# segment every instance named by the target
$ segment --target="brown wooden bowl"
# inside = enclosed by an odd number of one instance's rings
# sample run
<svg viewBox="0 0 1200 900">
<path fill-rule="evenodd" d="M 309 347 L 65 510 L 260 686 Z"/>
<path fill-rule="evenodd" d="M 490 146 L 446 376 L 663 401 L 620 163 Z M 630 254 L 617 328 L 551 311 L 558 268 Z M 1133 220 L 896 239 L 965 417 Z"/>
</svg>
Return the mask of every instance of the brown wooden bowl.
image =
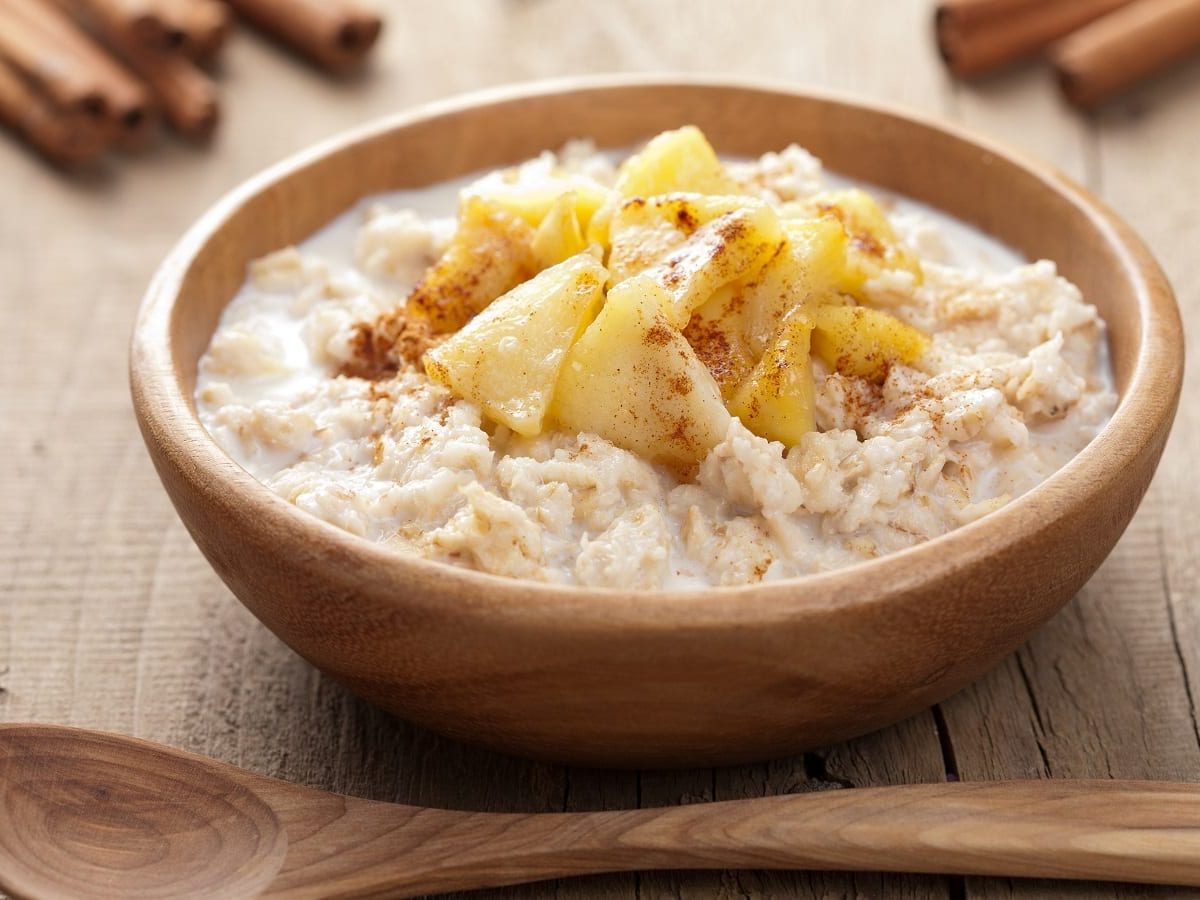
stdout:
<svg viewBox="0 0 1200 900">
<path fill-rule="evenodd" d="M 245 605 L 300 655 L 375 704 L 446 735 L 518 754 L 574 763 L 625 766 L 711 765 L 758 760 L 844 739 L 886 725 L 946 697 L 997 663 L 1079 590 L 1120 537 L 1150 481 L 1176 410 L 1184 360 L 1181 324 L 1169 285 L 1141 241 L 1100 202 L 1055 171 L 960 131 L 885 108 L 773 85 L 685 80 L 605 79 L 491 92 L 395 116 L 301 154 L 249 181 L 210 210 L 170 254 L 149 289 L 136 323 L 131 360 L 134 403 L 149 451 L 179 514 L 210 563 Z M 759 586 L 652 593 L 559 587 L 511 580 L 400 555 L 311 517 L 266 489 L 220 450 L 199 422 L 192 402 L 198 361 L 253 258 L 301 240 L 367 194 L 421 185 L 521 160 L 573 137 L 590 136 L 604 147 L 624 147 L 682 123 L 697 123 L 725 154 L 756 154 L 798 141 L 839 172 L 907 194 L 974 224 L 1030 256 L 1054 259 L 1107 319 L 1120 404 L 1113 419 L 1084 451 L 1035 490 L 980 520 L 925 544 L 839 571 Z"/>
</svg>

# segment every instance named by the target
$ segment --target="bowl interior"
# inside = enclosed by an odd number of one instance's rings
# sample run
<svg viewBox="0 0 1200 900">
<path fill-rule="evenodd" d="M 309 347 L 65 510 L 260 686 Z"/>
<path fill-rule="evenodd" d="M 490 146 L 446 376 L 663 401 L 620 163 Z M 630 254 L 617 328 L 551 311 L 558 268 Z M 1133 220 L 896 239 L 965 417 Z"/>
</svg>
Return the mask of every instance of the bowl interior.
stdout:
<svg viewBox="0 0 1200 900">
<path fill-rule="evenodd" d="M 250 260 L 302 240 L 367 194 L 426 185 L 479 170 L 512 164 L 573 138 L 590 137 L 601 147 L 626 147 L 665 129 L 693 122 L 705 131 L 721 154 L 754 155 L 798 142 L 823 160 L 830 169 L 905 194 L 973 224 L 1031 258 L 1055 259 L 1063 275 L 1075 282 L 1107 321 L 1117 387 L 1123 394 L 1135 365 L 1141 334 L 1139 301 L 1130 291 L 1127 260 L 1122 259 L 1119 243 L 1097 232 L 1097 220 L 1067 192 L 1065 178 L 1038 167 L 1026 168 L 1005 153 L 943 129 L 882 109 L 825 98 L 730 85 L 601 86 L 519 97 L 466 108 L 449 108 L 439 116 L 381 124 L 325 153 L 320 147 L 280 177 L 267 173 L 242 191 L 221 227 L 197 250 L 172 312 L 171 334 L 176 372 L 189 397 L 194 390 L 196 368 L 224 308 L 243 281 Z"/>
</svg>

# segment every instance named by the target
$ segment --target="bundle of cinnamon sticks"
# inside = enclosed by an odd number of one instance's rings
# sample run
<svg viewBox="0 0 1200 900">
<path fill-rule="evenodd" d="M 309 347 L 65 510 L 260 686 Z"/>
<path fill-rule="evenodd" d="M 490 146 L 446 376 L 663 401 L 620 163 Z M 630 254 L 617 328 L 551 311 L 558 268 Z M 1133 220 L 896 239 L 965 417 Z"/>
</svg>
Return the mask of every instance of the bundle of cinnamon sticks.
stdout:
<svg viewBox="0 0 1200 900">
<path fill-rule="evenodd" d="M 162 118 L 183 137 L 199 140 L 209 137 L 220 118 L 217 91 L 211 72 L 237 16 L 324 68 L 337 73 L 360 64 L 375 43 L 382 26 L 379 16 L 360 0 L 0 0 L 0 122 L 55 164 L 72 169 L 92 163 L 112 149 L 133 150 L 147 145 Z"/>
<path fill-rule="evenodd" d="M 963 78 L 987 73 L 1023 59 L 1044 55 L 1054 68 L 1065 97 L 1080 108 L 1095 108 L 1147 77 L 1200 50 L 1200 0 L 941 0 L 935 13 L 938 47 L 951 72 Z"/>
</svg>

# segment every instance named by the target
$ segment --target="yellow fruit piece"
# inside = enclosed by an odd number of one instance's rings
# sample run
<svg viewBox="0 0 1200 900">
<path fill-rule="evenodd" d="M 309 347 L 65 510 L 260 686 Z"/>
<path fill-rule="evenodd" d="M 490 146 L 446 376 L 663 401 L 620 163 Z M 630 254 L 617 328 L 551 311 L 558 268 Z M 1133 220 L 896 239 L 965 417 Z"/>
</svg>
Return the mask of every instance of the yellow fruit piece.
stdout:
<svg viewBox="0 0 1200 900">
<path fill-rule="evenodd" d="M 806 202 L 816 214 L 835 217 L 844 227 L 848 235 L 847 264 L 858 283 L 856 290 L 867 280 L 879 274 L 885 269 L 900 269 L 912 273 L 918 285 L 923 279 L 918 257 L 900 242 L 885 213 L 873 197 L 860 188 L 820 193 Z"/>
<path fill-rule="evenodd" d="M 601 312 L 569 351 L 554 396 L 552 415 L 562 428 L 572 432 L 594 433 L 645 458 L 671 467 L 681 474 L 690 474 L 709 450 L 724 438 L 730 418 L 713 379 L 679 331 L 672 327 L 662 311 L 667 300 L 661 288 L 648 278 L 638 276 L 611 288 Z"/>
<path fill-rule="evenodd" d="M 733 389 L 740 385 L 774 339 L 785 317 L 824 303 L 836 302 L 853 280 L 844 263 L 848 238 L 842 225 L 830 216 L 812 219 L 784 221 L 785 240 L 759 270 L 720 289 L 695 312 L 684 333 L 721 386 L 723 395 L 728 399 Z"/>
<path fill-rule="evenodd" d="M 737 185 L 726 173 L 724 167 L 702 131 L 694 126 L 685 126 L 676 130 L 663 132 L 648 142 L 642 150 L 625 161 L 619 169 L 614 194 L 586 225 L 587 241 L 607 246 L 610 241 L 610 224 L 624 199 L 635 197 L 647 198 L 673 192 L 732 195 L 739 193 Z"/>
<path fill-rule="evenodd" d="M 783 319 L 799 307 L 812 307 L 848 290 L 849 275 L 845 266 L 846 234 L 840 223 L 831 218 L 784 221 L 785 242 L 757 273 L 730 286 L 743 297 L 745 338 L 754 354 L 762 354 L 774 337 Z"/>
<path fill-rule="evenodd" d="M 847 275 L 844 263 L 847 236 L 840 223 L 829 216 L 817 219 L 784 221 L 786 239 L 759 270 L 720 289 L 695 312 L 684 333 L 721 387 L 723 395 L 728 399 L 733 389 L 739 386 L 775 337 L 784 318 L 800 309 L 808 309 L 837 298 L 845 286 Z"/>
<path fill-rule="evenodd" d="M 734 182 L 730 179 L 712 146 L 699 128 L 689 125 L 676 130 L 663 132 L 648 142 L 640 152 L 626 160 L 619 169 L 615 187 L 618 193 L 625 197 L 641 196 L 648 197 L 666 193 L 684 191 L 705 194 L 737 194 L 738 190 Z"/>
<path fill-rule="evenodd" d="M 753 313 L 748 301 L 749 289 L 745 283 L 736 282 L 720 289 L 694 313 L 683 334 L 715 380 L 724 398 L 728 399 L 750 373 L 761 351 L 757 352 L 749 345 L 747 321 Z"/>
<path fill-rule="evenodd" d="M 537 269 L 532 250 L 534 231 L 525 221 L 506 211 L 490 208 L 475 198 L 464 203 L 458 228 L 442 256 L 426 273 L 410 294 L 405 307 L 407 312 L 428 322 L 433 333 L 448 333 L 460 328 L 495 299 L 533 275 Z"/>
<path fill-rule="evenodd" d="M 812 338 L 812 352 L 832 368 L 843 374 L 859 376 L 880 382 L 886 377 L 889 367 L 895 363 L 912 364 L 927 350 L 929 341 L 921 332 L 887 313 L 865 307 L 826 305 L 815 309 L 815 326 Z"/>
<path fill-rule="evenodd" d="M 862 300 L 862 287 L 869 276 L 880 271 L 868 272 L 861 260 L 861 254 L 840 218 L 831 214 L 822 214 L 815 217 L 785 218 L 783 224 L 786 241 L 784 251 L 773 256 L 758 273 L 731 286 L 732 290 L 743 296 L 745 337 L 752 352 L 758 354 L 764 352 L 784 318 L 798 307 L 845 303 L 845 294 Z M 882 219 L 889 235 L 890 226 Z"/>
<path fill-rule="evenodd" d="M 680 330 L 687 325 L 693 312 L 710 298 L 719 288 L 756 271 L 778 250 L 783 234 L 778 217 L 766 204 L 742 208 L 718 217 L 700 228 L 680 246 L 642 272 L 665 288 L 669 302 L 666 312 L 667 320 Z"/>
<path fill-rule="evenodd" d="M 785 221 L 784 225 L 792 256 L 804 273 L 805 286 L 811 298 L 818 298 L 833 293 L 855 293 L 861 289 L 863 281 L 861 274 L 848 266 L 847 255 L 851 248 L 851 240 L 843 225 L 836 218 L 824 216 L 814 219 Z"/>
<path fill-rule="evenodd" d="M 569 192 L 560 196 L 542 220 L 533 238 L 532 249 L 538 268 L 546 268 L 555 265 L 583 251 L 587 247 L 577 215 L 573 192 Z"/>
<path fill-rule="evenodd" d="M 592 320 L 601 303 L 607 271 L 590 253 L 580 253 L 524 282 L 490 304 L 455 334 L 425 354 L 424 363 L 428 377 L 450 388 L 458 396 L 478 404 L 490 418 L 525 436 L 539 434 L 569 348 Z"/>
<path fill-rule="evenodd" d="M 810 356 L 810 341 L 813 330 L 812 320 L 802 312 L 786 317 L 774 339 L 750 375 L 735 391 L 728 404 L 729 410 L 752 432 L 767 439 L 792 446 L 814 428 L 815 391 Z"/>
<path fill-rule="evenodd" d="M 611 221 L 616 211 L 625 200 L 613 191 L 606 203 L 598 209 L 588 222 L 585 228 L 585 238 L 588 243 L 607 249 L 610 243 L 610 231 Z"/>
<path fill-rule="evenodd" d="M 761 202 L 748 197 L 730 196 L 711 196 L 693 193 L 678 192 L 650 197 L 636 197 L 625 200 L 613 217 L 609 227 L 610 252 L 608 264 L 615 283 L 639 273 L 685 242 L 697 229 L 718 217 L 743 207 L 762 206 Z"/>
<path fill-rule="evenodd" d="M 533 227 L 539 226 L 564 195 L 570 194 L 575 214 L 582 228 L 586 228 L 593 215 L 607 200 L 611 191 L 588 177 L 571 175 L 535 183 L 511 183 L 489 177 L 468 189 L 465 201 L 478 200 L 489 208 L 502 210 L 520 218 Z"/>
</svg>

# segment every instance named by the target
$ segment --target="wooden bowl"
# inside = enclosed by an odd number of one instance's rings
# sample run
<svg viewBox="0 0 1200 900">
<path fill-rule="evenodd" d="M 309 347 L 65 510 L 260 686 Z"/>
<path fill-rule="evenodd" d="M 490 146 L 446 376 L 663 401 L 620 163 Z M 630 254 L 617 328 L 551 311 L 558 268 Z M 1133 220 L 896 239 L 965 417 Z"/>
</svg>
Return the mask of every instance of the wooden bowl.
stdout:
<svg viewBox="0 0 1200 900">
<path fill-rule="evenodd" d="M 705 81 L 606 79 L 489 92 L 386 119 L 288 160 L 246 183 L 215 206 L 186 235 L 158 271 L 137 318 L 131 357 L 133 396 L 143 434 L 164 485 L 201 551 L 241 601 L 296 652 L 367 699 L 400 716 L 452 737 L 523 755 L 581 764 L 628 766 L 712 765 L 758 760 L 835 742 L 891 723 L 946 697 L 997 663 L 1079 590 L 1120 537 L 1150 481 L 1176 410 L 1183 366 L 1182 327 L 1169 285 L 1141 241 L 1101 203 L 1060 174 L 982 139 L 890 109 L 773 85 Z M 934 541 L 843 570 L 760 586 L 653 593 L 559 587 L 511 580 L 399 555 L 311 517 L 269 491 L 225 455 L 198 421 L 193 401 L 197 362 L 252 259 L 307 237 L 364 195 L 425 184 L 522 160 L 573 137 L 591 136 L 603 147 L 624 147 L 682 123 L 697 123 L 725 154 L 756 154 L 798 141 L 838 171 L 909 195 L 975 224 L 1028 255 L 1053 259 L 1106 317 L 1120 403 L 1113 419 L 1082 453 L 1038 488 L 1000 510 Z"/>
</svg>

